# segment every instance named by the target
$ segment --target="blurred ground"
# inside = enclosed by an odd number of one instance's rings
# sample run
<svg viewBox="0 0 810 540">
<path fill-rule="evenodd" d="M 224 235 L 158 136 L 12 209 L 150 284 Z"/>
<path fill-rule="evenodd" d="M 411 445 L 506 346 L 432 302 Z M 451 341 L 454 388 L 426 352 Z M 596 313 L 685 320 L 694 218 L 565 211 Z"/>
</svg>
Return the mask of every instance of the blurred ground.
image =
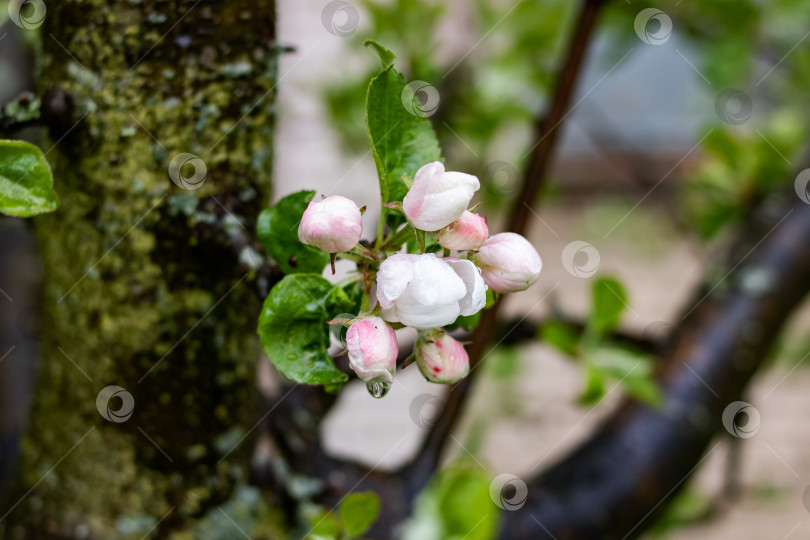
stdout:
<svg viewBox="0 0 810 540">
<path fill-rule="evenodd" d="M 543 205 L 530 237 L 545 261 L 541 280 L 530 290 L 510 298 L 505 314 L 539 319 L 548 313 L 552 298 L 573 318 L 586 314 L 590 281 L 568 274 L 561 261 L 562 249 L 574 239 L 592 243 L 600 253 L 599 273 L 618 276 L 629 289 L 631 302 L 623 323 L 624 329 L 641 334 L 650 322 L 665 321 L 675 324 L 714 251 L 693 243 L 668 223 L 666 210 L 673 197 L 666 185 L 632 211 L 641 195 L 591 197 L 587 204 L 572 196 Z M 730 511 L 709 522 L 668 532 L 671 540 L 701 539 L 774 540 L 810 537 L 810 496 L 802 498 L 810 480 L 810 427 L 806 421 L 810 408 L 806 389 L 810 383 L 810 370 L 795 365 L 803 357 L 795 351 L 810 325 L 810 310 L 807 304 L 791 326 L 789 345 L 772 368 L 755 382 L 747 399 L 761 412 L 761 427 L 755 436 L 743 441 L 743 495 Z M 510 376 L 497 376 L 499 362 L 511 362 L 507 355 L 496 349 L 485 364 L 492 376 L 480 378 L 471 406 L 457 435 L 454 455 L 471 454 L 495 471 L 528 476 L 552 463 L 583 439 L 620 398 L 618 388 L 592 409 L 575 406 L 582 382 L 578 367 L 539 344 L 521 347 L 516 369 Z M 295 46 L 298 52 L 283 57 L 278 108 L 280 115 L 276 165 L 277 197 L 308 186 L 326 194 L 340 193 L 370 207 L 365 216 L 366 229 L 371 231 L 379 206 L 373 159 L 342 156 L 317 89 L 326 81 L 355 72 L 358 66 L 346 65 L 345 41 L 324 31 L 319 17 L 324 2 L 283 0 L 279 3 L 281 42 Z M 414 454 L 424 433 L 418 422 L 430 421 L 430 403 L 412 417 L 411 406 L 422 393 L 441 394 L 446 389 L 424 382 L 414 367 L 399 374 L 392 392 L 384 400 L 374 401 L 360 384 L 353 384 L 341 394 L 339 405 L 328 420 L 324 435 L 326 447 L 334 453 L 386 468 L 394 468 Z M 581 113 L 572 115 L 558 174 L 582 177 L 583 162 L 594 159 L 575 127 L 588 124 L 586 102 Z M 653 129 L 657 120 L 682 127 L 671 147 L 657 149 L 671 168 L 695 142 L 684 135 L 697 126 L 690 108 L 679 121 L 677 111 L 690 100 L 673 104 L 645 129 Z M 707 500 L 719 492 L 728 444 L 724 439 L 711 452 L 689 490 L 695 500 Z M 619 71 L 587 99 L 611 105 L 611 93 L 623 88 Z M 701 86 L 696 74 L 681 63 L 671 64 L 672 78 L 687 89 Z M 631 64 L 624 76 L 645 71 L 643 62 Z M 593 161 L 589 170 L 605 172 L 609 169 Z M 497 219 L 489 221 L 492 229 L 497 231 Z"/>
</svg>

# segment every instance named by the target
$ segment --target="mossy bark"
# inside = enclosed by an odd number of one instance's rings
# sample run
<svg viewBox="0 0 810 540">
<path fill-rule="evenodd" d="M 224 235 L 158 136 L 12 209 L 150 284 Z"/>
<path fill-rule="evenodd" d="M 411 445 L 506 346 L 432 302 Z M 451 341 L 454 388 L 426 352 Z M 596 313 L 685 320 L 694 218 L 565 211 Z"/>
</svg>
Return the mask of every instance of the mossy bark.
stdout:
<svg viewBox="0 0 810 540">
<path fill-rule="evenodd" d="M 40 82 L 48 92 L 52 148 L 48 155 L 63 206 L 56 213 L 35 219 L 45 270 L 45 322 L 41 362 L 30 424 L 22 445 L 19 486 L 7 505 L 12 508 L 1 524 L 7 537 L 108 538 L 154 536 L 183 538 L 197 536 L 201 526 L 213 533 L 233 519 L 253 537 L 262 537 L 268 510 L 259 495 L 246 486 L 252 444 L 248 435 L 256 420 L 255 365 L 260 353 L 254 329 L 261 302 L 231 243 L 250 229 L 269 196 L 277 57 L 273 0 L 194 1 L 190 0 L 62 0 L 47 3 Z M 179 153 L 191 153 L 203 160 L 208 172 L 200 189 L 183 189 L 170 180 L 168 164 Z M 107 421 L 97 409 L 98 392 L 111 384 L 123 388 L 134 397 L 134 413 L 124 422 Z M 123 403 L 119 396 L 108 403 L 113 412 Z"/>
</svg>

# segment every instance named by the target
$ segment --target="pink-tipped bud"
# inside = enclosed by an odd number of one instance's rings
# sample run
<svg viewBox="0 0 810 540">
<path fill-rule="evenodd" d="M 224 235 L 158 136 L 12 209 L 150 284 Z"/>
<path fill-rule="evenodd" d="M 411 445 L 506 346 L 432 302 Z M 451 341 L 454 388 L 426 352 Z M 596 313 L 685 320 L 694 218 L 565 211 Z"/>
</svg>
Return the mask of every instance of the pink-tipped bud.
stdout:
<svg viewBox="0 0 810 540">
<path fill-rule="evenodd" d="M 366 317 L 352 324 L 347 331 L 346 338 L 350 366 L 361 379 L 367 382 L 372 381 L 392 384 L 398 351 L 397 341 L 394 330 L 379 317 Z"/>
<path fill-rule="evenodd" d="M 517 234 L 508 232 L 494 235 L 487 240 L 479 249 L 474 262 L 482 269 L 482 276 L 486 284 L 493 290 L 500 293 L 510 293 L 524 290 L 536 282 L 542 269 L 542 261 L 534 247 L 523 237 Z"/>
<path fill-rule="evenodd" d="M 476 176 L 458 172 L 446 172 L 444 165 L 440 162 L 436 161 L 423 166 L 415 174 L 413 184 L 403 200 L 403 211 L 411 223 L 418 229 L 429 231 L 436 231 L 449 225 L 460 217 L 468 206 L 474 194 L 481 187 Z"/>
<path fill-rule="evenodd" d="M 488 229 L 485 218 L 478 214 L 465 210 L 461 217 L 446 227 L 438 231 L 436 238 L 439 244 L 445 248 L 455 250 L 474 250 L 481 246 L 486 240 L 488 236 Z"/>
<path fill-rule="evenodd" d="M 298 238 L 303 243 L 317 247 L 328 253 L 333 253 L 349 251 L 359 242 L 362 232 L 362 223 L 360 210 L 354 202 L 347 198 L 335 194 L 320 201 L 311 201 L 303 215 L 298 230 Z"/>
<path fill-rule="evenodd" d="M 416 363 L 423 376 L 430 382 L 445 384 L 452 384 L 465 377 L 469 372 L 469 358 L 462 344 L 457 341 L 440 328 L 426 331 L 420 332 L 415 349 Z"/>
</svg>

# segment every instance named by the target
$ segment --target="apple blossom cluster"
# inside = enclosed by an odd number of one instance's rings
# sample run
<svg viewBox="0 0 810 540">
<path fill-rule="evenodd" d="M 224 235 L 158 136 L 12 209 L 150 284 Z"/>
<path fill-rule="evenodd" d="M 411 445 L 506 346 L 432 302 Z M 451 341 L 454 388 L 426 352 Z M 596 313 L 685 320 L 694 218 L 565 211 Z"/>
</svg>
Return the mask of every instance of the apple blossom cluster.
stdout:
<svg viewBox="0 0 810 540">
<path fill-rule="evenodd" d="M 365 255 L 363 275 L 366 287 L 365 313 L 347 322 L 346 344 L 351 368 L 365 382 L 390 385 L 393 381 L 398 349 L 394 326 L 418 329 L 418 337 L 412 358 L 425 378 L 431 382 L 452 384 L 469 373 L 469 359 L 463 345 L 444 330 L 461 316 L 472 316 L 485 308 L 488 288 L 497 293 L 511 293 L 525 290 L 538 279 L 542 266 L 541 259 L 534 247 L 522 236 L 508 232 L 489 236 L 485 218 L 467 209 L 480 184 L 476 177 L 465 173 L 447 171 L 440 161 L 423 165 L 415 174 L 413 182 L 398 208 L 402 211 L 415 233 L 431 233 L 443 251 L 442 256 L 434 253 L 408 253 L 403 242 L 393 246 L 394 252 L 384 249 L 386 241 L 377 242 L 376 253 L 358 245 L 362 234 L 361 211 L 353 201 L 338 195 L 310 202 L 302 217 L 298 231 L 298 240 L 332 254 L 347 252 Z M 389 238 L 402 238 L 396 230 Z"/>
</svg>

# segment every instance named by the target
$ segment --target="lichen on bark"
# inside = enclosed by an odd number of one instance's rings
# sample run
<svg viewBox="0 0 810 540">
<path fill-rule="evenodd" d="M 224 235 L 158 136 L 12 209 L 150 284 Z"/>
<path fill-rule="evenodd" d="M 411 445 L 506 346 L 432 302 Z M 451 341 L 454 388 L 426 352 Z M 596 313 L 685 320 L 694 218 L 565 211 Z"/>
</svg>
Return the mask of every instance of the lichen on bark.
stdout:
<svg viewBox="0 0 810 540">
<path fill-rule="evenodd" d="M 40 80 L 43 91 L 62 96 L 67 118 L 50 120 L 53 149 L 48 153 L 62 205 L 54 214 L 37 218 L 36 225 L 45 268 L 44 305 L 47 312 L 39 374 L 30 425 L 22 446 L 17 504 L 3 522 L 8 537 L 140 537 L 156 525 L 154 535 L 186 537 L 197 519 L 231 499 L 247 480 L 251 446 L 248 434 L 256 419 L 255 366 L 259 353 L 254 324 L 261 303 L 229 243 L 231 232 L 250 228 L 269 196 L 277 58 L 273 0 L 190 1 L 62 0 L 48 3 Z M 185 190 L 171 182 L 167 169 L 172 157 L 185 152 L 200 156 L 208 170 L 201 189 Z M 98 391 L 109 385 L 121 386 L 134 396 L 134 414 L 123 423 L 106 421 L 97 411 Z"/>
</svg>

